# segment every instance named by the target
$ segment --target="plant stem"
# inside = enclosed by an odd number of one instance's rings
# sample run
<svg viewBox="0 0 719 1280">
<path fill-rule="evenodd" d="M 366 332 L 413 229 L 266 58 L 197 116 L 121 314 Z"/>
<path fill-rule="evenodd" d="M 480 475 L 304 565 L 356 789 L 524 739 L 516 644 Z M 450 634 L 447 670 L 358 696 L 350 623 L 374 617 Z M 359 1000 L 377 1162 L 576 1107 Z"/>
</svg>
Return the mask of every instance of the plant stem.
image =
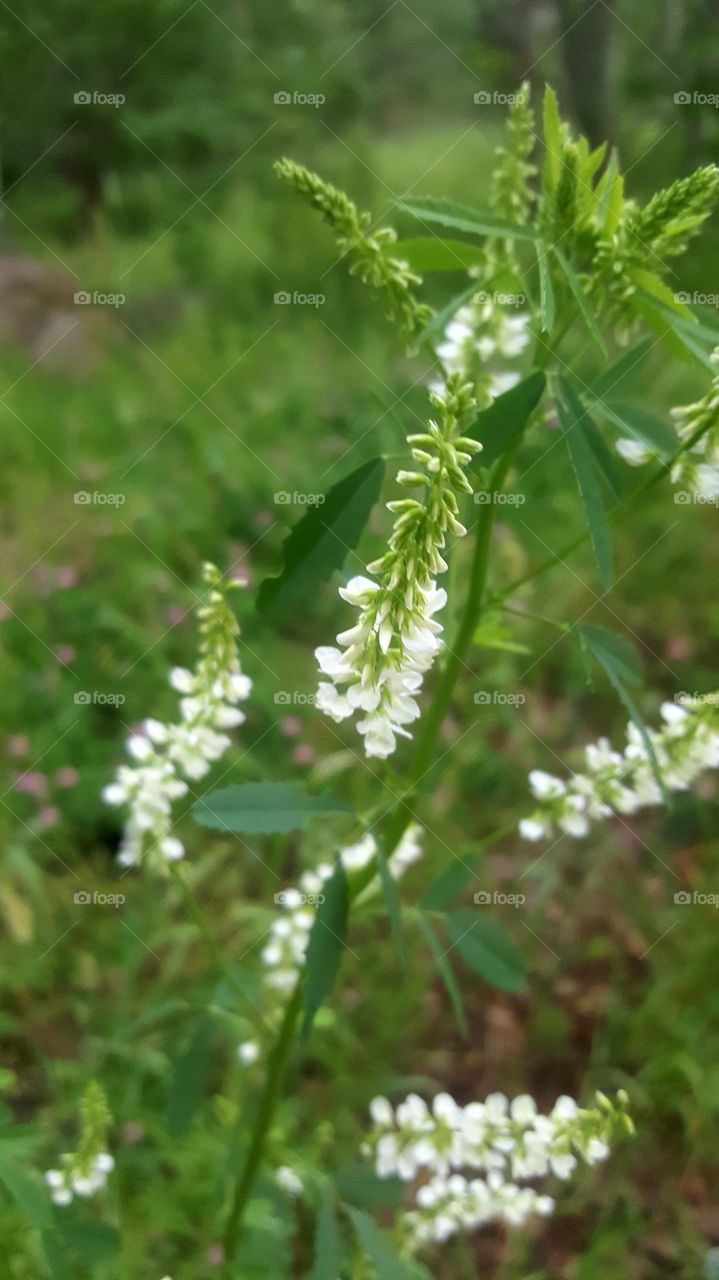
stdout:
<svg viewBox="0 0 719 1280">
<path fill-rule="evenodd" d="M 286 1064 L 302 1002 L 302 981 L 300 977 L 286 1007 L 276 1040 L 268 1060 L 267 1076 L 259 1102 L 254 1126 L 245 1158 L 237 1179 L 224 1237 L 224 1260 L 226 1276 L 230 1280 L 232 1264 L 238 1245 L 244 1210 L 250 1194 L 257 1169 L 261 1159 L 266 1136 L 272 1121 L 279 1095 Z"/>
</svg>

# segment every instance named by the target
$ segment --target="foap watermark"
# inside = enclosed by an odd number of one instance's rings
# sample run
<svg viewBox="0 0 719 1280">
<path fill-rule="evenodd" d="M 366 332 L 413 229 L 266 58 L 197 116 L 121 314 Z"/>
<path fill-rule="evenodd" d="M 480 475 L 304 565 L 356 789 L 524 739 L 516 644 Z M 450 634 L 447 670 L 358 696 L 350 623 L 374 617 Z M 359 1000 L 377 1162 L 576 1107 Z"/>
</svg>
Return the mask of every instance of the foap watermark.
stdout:
<svg viewBox="0 0 719 1280">
<path fill-rule="evenodd" d="M 691 105 L 710 106 L 716 109 L 719 105 L 719 93 L 705 93 L 698 91 L 684 91 L 677 91 L 673 96 L 674 103 L 680 105 Z"/>
<path fill-rule="evenodd" d="M 73 96 L 73 100 L 76 105 L 94 105 L 111 106 L 117 109 L 126 102 L 126 96 L 121 93 L 106 93 L 98 91 L 76 91 Z"/>
<path fill-rule="evenodd" d="M 498 891 L 492 891 L 482 890 L 475 893 L 473 898 L 475 905 L 482 906 L 494 905 L 497 906 L 511 906 L 518 908 L 526 904 L 526 896 L 521 893 L 506 893 Z"/>
<path fill-rule="evenodd" d="M 274 904 L 290 907 L 292 909 L 304 906 L 321 906 L 325 901 L 325 895 L 321 893 L 304 893 L 296 889 L 288 889 L 274 894 Z"/>
<path fill-rule="evenodd" d="M 288 105 L 311 106 L 317 108 L 325 104 L 326 100 L 326 96 L 321 93 L 312 92 L 279 90 L 275 92 L 273 96 L 273 100 L 276 105 Z"/>
<path fill-rule="evenodd" d="M 319 506 L 324 504 L 326 495 L 319 493 L 309 493 L 297 491 L 292 492 L 286 491 L 278 491 L 273 496 L 273 500 L 276 505 L 296 505 Z"/>
<path fill-rule="evenodd" d="M 504 705 L 517 707 L 526 704 L 526 696 L 521 693 L 509 693 L 502 691 L 495 691 L 479 690 L 473 696 L 473 700 L 476 705 Z"/>
<path fill-rule="evenodd" d="M 326 298 L 325 294 L 317 293 L 304 293 L 297 291 L 280 290 L 274 293 L 273 301 L 277 305 L 295 305 L 312 306 L 317 308 L 325 304 Z"/>
<path fill-rule="evenodd" d="M 273 700 L 276 705 L 284 706 L 299 705 L 303 705 L 314 706 L 316 694 L 312 693 L 307 693 L 296 690 L 289 691 L 285 690 L 280 690 L 275 692 Z"/>
<path fill-rule="evenodd" d="M 681 890 L 674 893 L 674 903 L 677 905 L 692 905 L 711 906 L 715 908 L 719 907 L 719 893 L 705 893 L 697 891 L 693 891 Z"/>
<path fill-rule="evenodd" d="M 93 506 L 112 506 L 119 507 L 125 504 L 126 499 L 126 495 L 121 493 L 110 493 L 99 491 L 76 491 L 73 496 L 74 505 Z"/>
<path fill-rule="evenodd" d="M 76 905 L 91 905 L 110 906 L 116 909 L 125 904 L 126 900 L 125 894 L 120 893 L 106 893 L 95 891 L 76 891 L 73 896 L 73 900 Z"/>
<path fill-rule="evenodd" d="M 719 293 L 712 292 L 708 293 L 697 291 L 690 292 L 684 291 L 674 292 L 674 301 L 679 304 L 690 305 L 719 307 Z"/>
<path fill-rule="evenodd" d="M 686 691 L 680 691 L 674 695 L 674 701 L 681 705 L 687 704 L 692 705 L 700 703 L 716 706 L 719 706 L 719 693 L 715 692 L 711 692 L 705 693 L 697 691 L 690 692 Z"/>
<path fill-rule="evenodd" d="M 98 291 L 79 290 L 74 293 L 74 303 L 78 305 L 101 306 L 109 306 L 117 308 L 123 305 L 126 301 L 126 295 L 119 293 L 105 293 Z"/>
<path fill-rule="evenodd" d="M 693 491 L 677 491 L 674 495 L 674 503 L 680 505 L 687 505 L 691 504 L 700 505 L 708 505 L 719 506 L 719 494 L 705 494 Z"/>
<path fill-rule="evenodd" d="M 120 693 L 107 693 L 100 691 L 93 691 L 81 690 L 74 694 L 73 700 L 76 705 L 100 705 L 105 706 L 120 707 L 124 705 L 126 701 L 125 695 Z"/>
<path fill-rule="evenodd" d="M 527 99 L 527 95 L 521 92 L 511 92 L 507 93 L 499 91 L 479 90 L 474 93 L 473 98 L 475 105 L 500 105 L 504 106 L 517 105 L 523 105 Z"/>
<path fill-rule="evenodd" d="M 478 292 L 473 298 L 473 302 L 477 304 L 482 304 L 491 303 L 495 305 L 506 306 L 512 306 L 517 308 L 524 307 L 527 302 L 527 296 L 522 293 L 517 293 L 497 291 L 491 292 L 482 290 Z"/>
<path fill-rule="evenodd" d="M 492 504 L 496 505 L 513 506 L 518 507 L 523 505 L 526 500 L 526 495 L 522 493 L 505 491 L 485 491 L 481 490 L 475 492 L 473 496 L 474 503 L 478 505 L 488 505 Z"/>
</svg>

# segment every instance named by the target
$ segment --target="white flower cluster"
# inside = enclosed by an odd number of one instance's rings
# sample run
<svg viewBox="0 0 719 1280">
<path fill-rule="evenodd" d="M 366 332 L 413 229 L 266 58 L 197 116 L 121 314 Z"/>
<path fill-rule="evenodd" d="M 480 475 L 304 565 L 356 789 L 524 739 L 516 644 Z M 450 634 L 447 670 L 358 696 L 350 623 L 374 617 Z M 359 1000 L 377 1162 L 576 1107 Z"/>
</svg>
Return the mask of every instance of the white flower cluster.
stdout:
<svg viewBox="0 0 719 1280">
<path fill-rule="evenodd" d="M 516 361 L 530 343 L 530 313 L 517 310 L 512 315 L 508 310 L 508 304 L 497 301 L 497 296 L 480 290 L 474 299 L 460 308 L 445 329 L 442 343 L 437 346 L 437 353 L 447 374 L 454 373 L 472 381 L 494 398 L 504 393 L 519 382 L 521 375 L 517 369 L 500 367 L 506 362 Z"/>
<path fill-rule="evenodd" d="M 580 1159 L 590 1165 L 606 1159 L 616 1130 L 634 1131 L 626 1111 L 627 1095 L 620 1090 L 616 1105 L 598 1092 L 595 1107 L 581 1109 L 571 1097 L 560 1097 L 548 1116 L 539 1113 L 535 1101 L 527 1094 L 510 1101 L 501 1093 L 492 1094 L 483 1102 L 472 1102 L 462 1107 L 446 1092 L 436 1095 L 431 1108 L 416 1094 L 409 1095 L 395 1110 L 386 1098 L 376 1097 L 369 1108 L 374 1127 L 367 1147 L 374 1152 L 376 1173 L 380 1178 L 396 1176 L 409 1183 L 419 1177 L 423 1179 L 415 1194 L 415 1207 L 403 1216 L 400 1227 L 410 1249 L 443 1240 L 497 1218 L 518 1227 L 532 1214 L 551 1215 L 555 1200 L 519 1183 L 552 1175 L 566 1181 L 574 1172 Z"/>
<path fill-rule="evenodd" d="M 712 352 L 711 361 L 716 369 L 710 390 L 697 402 L 672 409 L 671 415 L 676 425 L 679 438 L 685 443 L 699 433 L 699 437 L 674 464 L 671 474 L 672 483 L 686 486 L 687 491 L 706 501 L 713 501 L 719 498 L 719 347 Z M 639 466 L 656 459 L 657 454 L 651 447 L 633 439 L 621 438 L 616 443 L 616 449 L 625 461 L 634 466 Z"/>
<path fill-rule="evenodd" d="M 524 838 L 535 841 L 553 836 L 555 828 L 576 837 L 587 836 L 592 821 L 608 817 L 615 813 L 630 814 L 642 807 L 661 804 L 662 794 L 644 738 L 631 722 L 627 730 L 627 745 L 623 753 L 614 751 L 606 738 L 585 747 L 586 772 L 575 774 L 566 782 L 539 769 L 529 774 L 531 790 L 540 803 L 533 813 L 519 822 L 519 830 Z M 664 703 L 660 709 L 664 725 L 657 731 L 648 731 L 660 775 L 667 791 L 686 791 L 706 768 L 719 768 L 719 694 L 685 699 L 680 703 Z"/>
<path fill-rule="evenodd" d="M 85 1166 L 79 1167 L 68 1162 L 62 1170 L 54 1169 L 48 1170 L 44 1175 L 46 1183 L 50 1189 L 52 1202 L 60 1206 L 69 1205 L 75 1196 L 89 1198 L 105 1188 L 108 1174 L 114 1169 L 114 1159 L 109 1153 L 100 1152 Z M 71 1161 L 72 1157 L 65 1157 L 66 1161 Z"/>
<path fill-rule="evenodd" d="M 421 714 L 416 700 L 423 678 L 439 651 L 441 627 L 433 616 L 446 604 L 446 591 L 437 587 L 435 577 L 448 568 L 441 553 L 449 533 L 461 538 L 467 531 L 457 518 L 457 493 L 472 491 L 464 471 L 482 445 L 459 434 L 474 414 L 475 405 L 470 386 L 452 377 L 441 393 L 430 395 L 441 422 L 429 421 L 427 433 L 409 436 L 413 459 L 423 469 L 416 472 L 399 471 L 397 481 L 405 487 L 424 489 L 421 501 L 409 497 L 386 504 L 397 516 L 387 553 L 367 567 L 379 580 L 356 576 L 340 592 L 341 597 L 360 611 L 356 624 L 336 637 L 339 647 L 322 646 L 315 651 L 321 672 L 330 679 L 320 682 L 315 704 L 338 723 L 360 710 L 365 715 L 357 724 L 367 756 L 388 757 L 396 748 L 396 735 L 411 737 L 406 727 Z"/>
<path fill-rule="evenodd" d="M 334 869 L 330 863 L 320 863 L 314 868 L 303 873 L 296 888 L 287 889 L 278 896 L 284 911 L 282 916 L 271 925 L 269 941 L 261 955 L 266 969 L 264 980 L 269 989 L 286 992 L 295 985 L 298 971 L 304 960 L 315 916 L 315 908 L 321 900 L 322 892 Z M 399 879 L 409 867 L 421 857 L 422 851 L 420 841 L 421 827 L 410 825 L 388 861 L 389 870 L 395 880 Z M 338 853 L 346 872 L 350 874 L 369 865 L 377 853 L 377 844 L 370 833 L 355 844 L 341 849 Z"/>
<path fill-rule="evenodd" d="M 130 815 L 124 830 L 118 861 L 128 867 L 140 862 L 147 848 L 147 862 L 157 868 L 184 855 L 184 846 L 171 832 L 172 802 L 186 794 L 189 780 L 201 779 L 232 743 L 226 731 L 244 722 L 245 715 L 235 704 L 248 698 L 252 681 L 241 671 L 236 645 L 237 623 L 229 607 L 217 568 L 207 564 L 203 575 L 210 588 L 208 603 L 198 609 L 201 632 L 201 655 L 194 672 L 178 667 L 170 673 L 170 683 L 181 695 L 179 724 L 166 724 L 154 719 L 145 720 L 142 733 L 129 737 L 126 748 L 135 763 L 118 767 L 115 781 L 103 789 L 103 798 L 108 804 L 129 807 Z"/>
</svg>

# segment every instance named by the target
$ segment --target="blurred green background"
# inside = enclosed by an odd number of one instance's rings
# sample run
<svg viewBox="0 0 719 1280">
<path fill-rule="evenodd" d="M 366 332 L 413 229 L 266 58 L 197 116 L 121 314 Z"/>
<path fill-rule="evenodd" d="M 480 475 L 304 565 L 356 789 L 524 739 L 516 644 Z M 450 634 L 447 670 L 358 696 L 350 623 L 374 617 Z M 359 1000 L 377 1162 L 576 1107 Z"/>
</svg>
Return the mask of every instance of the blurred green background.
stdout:
<svg viewBox="0 0 719 1280">
<path fill-rule="evenodd" d="M 274 494 L 321 491 L 379 450 L 394 455 L 426 406 L 426 356 L 410 361 L 364 288 L 348 278 L 327 232 L 273 177 L 272 161 L 287 153 L 337 183 L 378 219 L 409 191 L 483 205 L 504 115 L 500 99 L 524 79 L 555 84 L 565 113 L 596 142 L 609 135 L 619 144 L 630 192 L 640 197 L 717 154 L 719 113 L 680 95 L 719 92 L 716 6 L 708 0 L 404 2 L 137 0 L 29 0 L 0 8 L 3 71 L 0 83 L 0 416 L 2 423 L 1 779 L 3 1012 L 0 1016 L 7 1118 L 34 1126 L 29 1163 L 45 1169 L 71 1141 L 78 1093 L 92 1073 L 104 1080 L 116 1118 L 123 1252 L 119 1261 L 74 1264 L 77 1277 L 195 1280 L 214 1274 L 223 1136 L 246 1086 L 247 1069 L 231 1068 L 243 1023 L 222 1005 L 209 1075 L 214 1093 L 181 1142 L 170 1138 L 164 1117 L 173 1068 L 197 1013 L 213 997 L 194 927 L 166 884 L 131 875 L 122 912 L 75 906 L 75 891 L 116 889 L 117 816 L 99 802 L 131 724 L 172 713 L 169 665 L 192 662 L 195 633 L 191 612 L 204 558 L 249 581 L 240 598 L 244 666 L 256 683 L 231 778 L 306 777 L 319 759 L 347 766 L 337 735 L 306 704 L 315 682 L 313 648 L 337 631 L 341 614 L 332 585 L 274 633 L 254 613 L 253 587 L 277 568 L 280 543 L 303 508 Z M 629 1087 L 640 1136 L 535 1231 L 507 1243 L 499 1230 L 484 1230 L 435 1274 L 510 1280 L 702 1277 L 708 1249 L 719 1245 L 717 911 L 674 907 L 677 889 L 719 890 L 714 791 L 704 796 L 558 846 L 538 863 L 540 850 L 510 839 L 486 860 L 486 887 L 526 892 L 528 911 L 496 908 L 523 950 L 532 976 L 528 998 L 511 998 L 462 978 L 471 1038 L 462 1043 L 427 956 L 399 980 L 390 943 L 369 929 L 294 1083 L 275 1135 L 278 1163 L 354 1166 L 370 1097 L 429 1078 L 466 1100 L 497 1088 L 552 1101 L 558 1093 Z M 643 712 L 653 720 L 662 697 L 713 687 L 718 615 L 714 508 L 676 506 L 661 485 L 617 531 L 618 586 L 602 602 L 588 551 L 580 551 L 512 600 L 531 619 L 511 619 L 519 652 L 480 651 L 443 732 L 449 749 L 430 780 L 425 861 L 403 888 L 412 899 L 448 856 L 530 807 L 525 774 L 534 766 L 559 772 L 580 745 L 604 732 L 621 739 L 625 716 L 607 687 L 588 688 L 575 648 L 551 622 L 599 621 L 631 640 L 644 660 Z M 495 543 L 495 583 L 521 576 L 583 526 L 564 453 L 528 444 L 522 459 L 524 506 L 502 512 Z M 195 881 L 230 957 L 239 957 L 268 927 L 272 885 L 241 842 L 216 842 L 188 829 Z M 308 1221 L 267 1184 L 256 1201 L 240 1276 L 302 1276 L 310 1265 Z M 631 386 L 634 398 L 661 413 L 701 391 L 701 376 L 656 352 Z M 46 1274 L 36 1234 L 11 1199 L 0 1205 L 4 1273 L 15 1280 Z M 678 267 L 679 289 L 718 293 L 716 224 Z M 311 843 L 255 847 L 288 880 L 317 857 Z M 475 687 L 522 692 L 522 707 L 474 705 Z M 444 303 L 458 286 L 443 276 L 431 280 L 431 300 Z M 324 295 L 320 306 L 277 303 L 281 292 Z M 381 544 L 386 521 L 378 514 L 367 539 L 368 554 Z"/>
</svg>

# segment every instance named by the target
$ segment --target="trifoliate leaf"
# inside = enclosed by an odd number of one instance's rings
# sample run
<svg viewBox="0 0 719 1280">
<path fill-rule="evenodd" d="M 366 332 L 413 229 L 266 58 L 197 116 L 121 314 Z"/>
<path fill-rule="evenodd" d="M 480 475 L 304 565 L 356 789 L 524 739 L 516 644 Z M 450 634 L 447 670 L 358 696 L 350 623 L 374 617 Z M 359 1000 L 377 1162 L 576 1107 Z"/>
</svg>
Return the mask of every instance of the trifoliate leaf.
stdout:
<svg viewBox="0 0 719 1280">
<path fill-rule="evenodd" d="M 352 813 L 351 807 L 327 793 L 310 795 L 299 782 L 284 783 L 253 783 L 241 784 L 215 790 L 202 797 L 193 807 L 193 817 L 199 825 L 218 830 L 249 834 L 280 834 L 304 828 L 312 815 L 328 813 Z"/>
<path fill-rule="evenodd" d="M 342 568 L 348 555 L 357 545 L 382 488 L 385 466 L 383 458 L 375 458 L 345 477 L 321 496 L 323 500 L 312 504 L 290 532 L 283 546 L 283 567 L 279 576 L 266 579 L 261 585 L 256 599 L 259 612 L 273 617 L 290 612 L 305 602 L 316 586 L 329 578 L 334 571 Z"/>
</svg>

